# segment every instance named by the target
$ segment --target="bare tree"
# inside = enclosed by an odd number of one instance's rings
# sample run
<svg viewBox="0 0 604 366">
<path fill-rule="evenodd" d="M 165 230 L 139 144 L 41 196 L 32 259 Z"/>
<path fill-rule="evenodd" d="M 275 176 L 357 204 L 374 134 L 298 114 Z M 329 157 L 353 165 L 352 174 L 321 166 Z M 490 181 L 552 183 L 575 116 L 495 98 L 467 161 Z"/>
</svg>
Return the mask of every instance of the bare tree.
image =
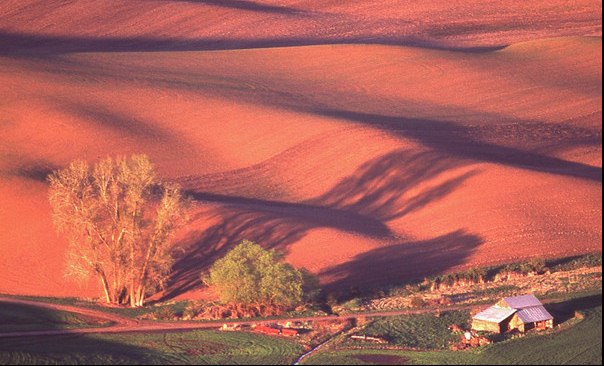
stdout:
<svg viewBox="0 0 604 366">
<path fill-rule="evenodd" d="M 159 183 L 150 159 L 144 155 L 134 155 L 128 158 L 106 158 L 92 167 L 82 161 L 75 161 L 65 169 L 55 172 L 49 177 L 50 183 L 49 198 L 53 213 L 53 220 L 59 232 L 64 233 L 69 241 L 67 274 L 85 278 L 94 275 L 98 276 L 103 288 L 106 301 L 113 304 L 128 304 L 133 307 L 142 306 L 146 295 L 164 285 L 173 262 L 171 255 L 174 233 L 185 222 L 187 201 L 176 184 Z"/>
</svg>

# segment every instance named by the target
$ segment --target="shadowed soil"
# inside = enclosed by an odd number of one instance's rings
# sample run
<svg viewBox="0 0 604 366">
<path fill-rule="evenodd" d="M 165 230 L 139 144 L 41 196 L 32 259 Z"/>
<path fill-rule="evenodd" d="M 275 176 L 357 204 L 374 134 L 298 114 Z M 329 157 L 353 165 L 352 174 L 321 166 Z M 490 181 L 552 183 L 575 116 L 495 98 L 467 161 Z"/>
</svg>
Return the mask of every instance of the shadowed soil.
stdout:
<svg viewBox="0 0 604 366">
<path fill-rule="evenodd" d="M 365 355 L 361 354 L 354 357 L 365 363 L 380 365 L 407 365 L 409 360 L 402 356 L 390 355 L 366 354 Z"/>
<path fill-rule="evenodd" d="M 372 286 L 415 277 L 535 257 L 557 257 L 601 250 L 602 230 L 602 112 L 601 3 L 592 1 L 466 2 L 461 5 L 432 1 L 402 4 L 397 1 L 209 1 L 73 2 L 31 1 L 2 1 L 0 15 L 0 293 L 65 296 L 98 296 L 96 280 L 77 285 L 62 276 L 67 242 L 53 231 L 45 177 L 75 159 L 97 160 L 108 155 L 148 153 L 163 178 L 179 181 L 195 201 L 192 223 L 179 236 L 174 275 L 164 295 L 185 298 L 205 296 L 198 274 L 240 240 L 249 239 L 281 251 L 289 262 L 320 275 L 321 281 L 330 287 Z"/>
</svg>

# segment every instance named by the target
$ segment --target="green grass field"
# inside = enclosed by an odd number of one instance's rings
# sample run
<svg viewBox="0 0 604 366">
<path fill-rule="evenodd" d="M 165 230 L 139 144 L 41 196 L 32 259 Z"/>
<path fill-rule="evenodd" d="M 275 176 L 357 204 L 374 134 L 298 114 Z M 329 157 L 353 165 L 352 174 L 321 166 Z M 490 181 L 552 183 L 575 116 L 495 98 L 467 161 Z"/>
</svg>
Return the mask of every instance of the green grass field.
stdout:
<svg viewBox="0 0 604 366">
<path fill-rule="evenodd" d="M 170 313 L 175 314 L 181 313 L 189 302 L 187 301 L 182 301 L 166 303 L 155 305 L 148 305 L 136 308 L 124 307 L 118 307 L 104 306 L 104 304 L 91 300 L 81 299 L 70 297 L 65 298 L 34 296 L 23 296 L 6 294 L 2 294 L 2 296 L 18 299 L 54 304 L 73 306 L 92 309 L 114 314 L 121 316 L 132 318 L 137 318 L 144 315 L 154 313 L 163 310 L 169 310 Z"/>
<path fill-rule="evenodd" d="M 303 347 L 294 341 L 247 333 L 227 333 L 215 331 L 183 331 L 181 332 L 159 332 L 147 333 L 83 335 L 69 334 L 62 336 L 9 338 L 0 338 L 0 364 L 266 364 L 291 364 L 304 352 Z M 39 307 L 19 304 L 0 303 L 0 332 L 63 329 L 100 326 L 105 324 L 81 315 Z"/>
<path fill-rule="evenodd" d="M 574 299 L 559 305 L 556 309 L 571 310 L 579 310 L 585 315 L 584 319 L 567 328 L 547 335 L 539 334 L 532 334 L 522 338 L 513 339 L 498 343 L 476 350 L 455 352 L 451 351 L 392 351 L 370 350 L 351 350 L 347 349 L 324 351 L 304 360 L 303 364 L 446 364 L 517 364 L 521 365 L 554 364 L 568 365 L 573 364 L 602 364 L 602 301 L 592 296 L 587 298 Z"/>
<path fill-rule="evenodd" d="M 439 315 L 428 314 L 401 316 L 379 319 L 369 323 L 361 334 L 385 337 L 392 344 L 408 348 L 424 349 L 424 351 L 390 351 L 369 349 L 370 345 L 347 340 L 330 350 L 325 350 L 304 360 L 304 364 L 591 364 L 602 364 L 602 298 L 600 293 L 567 299 L 547 306 L 559 320 L 579 310 L 585 319 L 567 321 L 561 329 L 549 334 L 530 334 L 522 338 L 511 339 L 479 349 L 456 352 L 445 350 L 449 341 L 455 338 L 446 327 L 452 324 L 464 324 L 470 317 L 466 312 L 446 312 Z M 292 364 L 305 350 L 295 341 L 248 333 L 227 333 L 215 331 L 186 331 L 182 332 L 160 332 L 141 334 L 70 335 L 47 337 L 8 338 L 0 339 L 0 364 Z M 0 331 L 48 329 L 67 329 L 94 325 L 93 320 L 69 313 L 19 305 L 1 304 L 0 309 Z M 354 350 L 350 347 L 368 347 Z"/>
<path fill-rule="evenodd" d="M 5 303 L 0 303 L 0 332 L 24 331 L 39 330 L 62 329 L 68 329 L 109 325 L 109 323 L 81 315 L 62 311 L 53 311 L 38 307 Z"/>
<path fill-rule="evenodd" d="M 392 345 L 409 348 L 432 349 L 447 349 L 450 342 L 458 338 L 458 336 L 452 334 L 448 327 L 453 324 L 463 326 L 467 324 L 470 317 L 468 312 L 462 311 L 457 311 L 453 312 L 444 312 L 438 316 L 434 314 L 406 315 L 378 319 L 372 322 L 359 334 L 384 338 Z M 359 344 L 359 342 L 348 341 L 350 343 Z M 408 329 L 413 329 L 413 332 L 409 332 Z"/>
<path fill-rule="evenodd" d="M 134 334 L 90 335 L 83 336 L 71 335 L 58 337 L 1 339 L 0 344 L 0 364 L 292 364 L 304 351 L 301 345 L 289 340 L 247 333 L 230 333 L 215 331 L 192 331 L 190 332 L 181 332 Z"/>
</svg>

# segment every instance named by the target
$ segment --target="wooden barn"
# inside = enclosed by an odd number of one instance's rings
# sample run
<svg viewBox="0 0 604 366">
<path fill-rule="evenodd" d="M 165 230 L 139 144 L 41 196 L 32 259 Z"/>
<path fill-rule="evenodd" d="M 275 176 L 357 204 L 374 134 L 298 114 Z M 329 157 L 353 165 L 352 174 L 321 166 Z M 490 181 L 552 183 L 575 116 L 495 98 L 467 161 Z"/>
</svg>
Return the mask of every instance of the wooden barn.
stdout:
<svg viewBox="0 0 604 366">
<path fill-rule="evenodd" d="M 501 308 L 495 305 L 475 315 L 472 320 L 472 330 L 479 331 L 487 331 L 497 333 L 503 333 L 509 329 L 510 320 L 516 311 L 515 309 L 511 309 Z"/>
<path fill-rule="evenodd" d="M 540 302 L 533 294 L 503 298 L 495 305 L 475 315 L 472 320 L 472 330 L 479 331 L 486 331 L 500 333 L 516 329 L 523 332 L 533 328 L 541 330 L 553 328 L 554 318 L 544 307 Z"/>
</svg>

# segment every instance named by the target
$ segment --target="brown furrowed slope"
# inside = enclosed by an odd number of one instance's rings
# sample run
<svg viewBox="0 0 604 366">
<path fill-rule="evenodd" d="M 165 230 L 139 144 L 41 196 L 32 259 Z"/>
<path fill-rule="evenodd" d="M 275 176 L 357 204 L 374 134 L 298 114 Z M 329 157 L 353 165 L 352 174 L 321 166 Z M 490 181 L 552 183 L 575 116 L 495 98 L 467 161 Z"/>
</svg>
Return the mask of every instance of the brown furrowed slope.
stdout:
<svg viewBox="0 0 604 366">
<path fill-rule="evenodd" d="M 200 271 L 242 239 L 254 240 L 284 252 L 288 261 L 319 274 L 326 285 L 344 287 L 395 283 L 402 279 L 533 257 L 555 257 L 601 250 L 602 235 L 601 88 L 602 76 L 601 37 L 547 38 L 479 52 L 468 52 L 467 48 L 502 45 L 522 40 L 569 34 L 597 35 L 602 26 L 591 15 L 601 11 L 601 4 L 574 2 L 572 6 L 530 1 L 538 12 L 476 6 L 474 18 L 501 30 L 467 27 L 470 17 L 461 11 L 448 14 L 432 3 L 387 9 L 378 2 L 351 1 L 345 8 L 340 2 L 144 1 L 134 8 L 126 2 L 111 9 L 79 2 L 52 10 L 54 2 L 8 2 L 0 6 L 0 45 L 0 93 L 0 293 L 96 296 L 96 282 L 76 286 L 62 275 L 67 243 L 53 231 L 46 195 L 46 175 L 76 159 L 96 160 L 106 156 L 141 152 L 149 154 L 163 177 L 179 181 L 196 200 L 194 220 L 182 234 L 174 276 L 166 296 L 198 296 Z M 212 51 L 207 49 L 317 43 L 313 46 Z M 384 22 L 359 28 L 339 19 L 363 17 Z M 407 17 L 419 22 L 414 34 L 395 20 Z M 221 40 L 208 46 L 190 41 L 203 37 Z M 421 43 L 424 47 L 395 46 L 390 43 Z M 442 33 L 425 31 L 442 23 Z M 245 34 L 256 43 L 240 43 Z M 549 24 L 564 23 L 551 32 Z M 320 45 L 328 42 L 356 44 Z"/>
<path fill-rule="evenodd" d="M 596 0 L 565 1 L 533 0 L 528 1 L 508 0 L 486 2 L 479 0 L 451 1 L 350 0 L 344 1 L 306 0 L 166 0 L 112 1 L 4 0 L 0 6 L 0 50 L 7 52 L 79 52 L 229 49 L 338 43 L 414 44 L 439 48 L 470 48 L 497 47 L 539 38 L 580 35 L 585 36 L 601 36 L 602 3 Z"/>
</svg>

